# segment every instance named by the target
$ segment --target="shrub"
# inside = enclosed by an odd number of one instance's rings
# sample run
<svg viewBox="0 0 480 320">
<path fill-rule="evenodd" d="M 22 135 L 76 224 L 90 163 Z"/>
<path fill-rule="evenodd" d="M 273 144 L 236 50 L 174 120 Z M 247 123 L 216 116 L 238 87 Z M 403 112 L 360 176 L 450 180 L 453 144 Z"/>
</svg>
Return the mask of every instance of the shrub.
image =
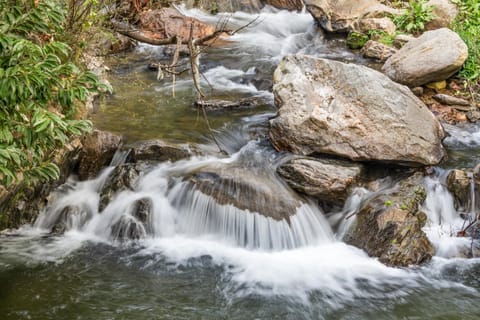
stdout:
<svg viewBox="0 0 480 320">
<path fill-rule="evenodd" d="M 409 0 L 404 14 L 394 17 L 394 22 L 398 30 L 409 33 L 415 33 L 423 31 L 426 23 L 430 21 L 435 17 L 433 13 L 433 6 L 427 4 L 426 0 Z"/>
<path fill-rule="evenodd" d="M 460 10 L 459 16 L 457 18 L 452 27 L 467 44 L 469 52 L 469 56 L 462 69 L 459 75 L 470 83 L 477 82 L 480 77 L 480 2 L 477 0 L 456 0 L 455 2 Z"/>
<path fill-rule="evenodd" d="M 91 122 L 74 118 L 77 107 L 84 103 L 89 93 L 103 89 L 97 77 L 89 72 L 83 72 L 70 61 L 70 46 L 55 39 L 57 33 L 63 28 L 65 20 L 65 11 L 61 1 L 47 0 L 0 0 L 0 182 L 7 186 L 21 180 L 26 182 L 43 181 L 58 177 L 59 168 L 51 162 L 54 150 L 66 143 L 69 137 L 87 132 L 91 129 Z"/>
</svg>

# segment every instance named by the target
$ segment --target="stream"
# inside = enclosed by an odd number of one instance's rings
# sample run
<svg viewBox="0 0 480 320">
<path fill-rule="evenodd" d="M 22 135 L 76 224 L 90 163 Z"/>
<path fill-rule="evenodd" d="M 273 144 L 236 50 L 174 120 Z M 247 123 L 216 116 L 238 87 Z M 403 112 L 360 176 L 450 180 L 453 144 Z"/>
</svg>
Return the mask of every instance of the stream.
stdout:
<svg viewBox="0 0 480 320">
<path fill-rule="evenodd" d="M 464 223 L 454 208 L 453 199 L 442 182 L 444 174 L 426 178 L 427 199 L 423 208 L 429 218 L 424 230 L 436 249 L 436 255 L 431 262 L 420 267 L 400 268 L 387 267 L 361 250 L 341 242 L 341 234 L 346 222 L 333 229 L 322 211 L 308 199 L 299 199 L 275 174 L 276 165 L 288 155 L 276 153 L 267 141 L 268 120 L 276 114 L 269 82 L 276 65 L 285 54 L 299 53 L 365 64 L 364 60 L 346 49 L 341 39 L 325 39 L 315 26 L 310 14 L 266 9 L 261 12 L 257 23 L 230 38 L 225 46 L 208 50 L 201 58 L 205 79 L 202 85 L 210 96 L 226 99 L 258 97 L 265 101 L 258 107 L 208 114 L 218 142 L 230 155 L 221 156 L 202 117 L 192 106 L 195 97 L 192 82 L 187 75 L 177 78 L 174 99 L 170 79 L 157 80 L 157 73 L 146 68 L 149 61 L 168 61 L 161 48 L 141 44 L 134 52 L 112 58 L 119 60 L 110 77 L 115 93 L 100 104 L 92 119 L 96 127 L 123 135 L 128 142 L 150 139 L 196 144 L 211 154 L 174 162 L 161 163 L 142 172 L 136 191 L 124 191 L 114 198 L 103 211 L 99 213 L 100 189 L 114 167 L 106 168 L 97 178 L 81 182 L 70 179 L 54 196 L 56 200 L 33 223 L 0 235 L 0 319 L 385 319 L 478 319 L 480 314 L 480 259 L 452 258 L 471 240 L 451 236 Z M 301 205 L 289 222 L 276 220 L 226 204 L 221 204 L 190 186 L 182 178 L 203 168 L 214 168 L 238 177 L 255 180 L 255 192 L 273 192 L 287 203 L 300 201 Z M 450 135 L 446 140 L 450 158 L 438 172 L 458 167 L 471 167 L 479 163 L 480 135 L 478 128 L 446 127 Z M 140 229 L 141 240 L 119 241 L 114 225 L 126 217 L 135 220 L 129 212 L 137 200 L 151 198 L 153 210 L 149 230 Z M 49 234 L 63 207 L 72 204 L 82 209 L 82 213 L 69 220 L 65 235 Z M 368 194 L 367 190 L 358 190 L 347 201 L 340 214 L 344 217 L 355 211 Z M 258 16 L 239 12 L 230 16 L 229 25 L 239 27 Z M 186 14 L 214 24 L 219 16 L 209 16 L 200 11 L 181 8 Z"/>
</svg>

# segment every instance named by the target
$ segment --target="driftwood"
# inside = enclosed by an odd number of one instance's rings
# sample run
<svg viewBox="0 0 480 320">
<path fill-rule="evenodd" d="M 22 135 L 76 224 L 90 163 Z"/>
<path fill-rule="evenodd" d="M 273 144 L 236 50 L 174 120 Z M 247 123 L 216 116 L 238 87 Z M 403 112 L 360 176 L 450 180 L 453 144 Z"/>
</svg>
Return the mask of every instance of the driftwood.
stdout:
<svg viewBox="0 0 480 320">
<path fill-rule="evenodd" d="M 171 45 L 176 45 L 175 51 L 172 60 L 170 64 L 163 64 L 159 63 L 153 65 L 158 69 L 157 79 L 163 79 L 166 73 L 172 76 L 172 95 L 175 96 L 175 84 L 176 76 L 190 69 L 192 76 L 194 87 L 197 93 L 197 100 L 202 101 L 205 97 L 200 84 L 200 80 L 202 75 L 208 83 L 208 81 L 203 75 L 200 70 L 200 56 L 202 52 L 202 47 L 206 47 L 211 46 L 221 35 L 232 35 L 250 26 L 255 23 L 257 19 L 252 20 L 247 24 L 235 30 L 231 30 L 227 29 L 228 18 L 219 22 L 216 27 L 215 31 L 200 38 L 194 38 L 195 21 L 193 19 L 190 23 L 189 36 L 187 40 L 177 35 L 173 35 L 163 39 L 157 39 L 152 37 L 124 22 L 114 21 L 112 23 L 117 32 L 140 42 L 158 46 Z M 189 68 L 178 71 L 176 69 L 186 64 L 179 63 L 180 49 L 182 45 L 187 45 L 189 53 Z M 205 105 L 200 104 L 197 106 L 201 109 L 203 117 L 214 141 L 222 153 L 226 153 L 221 147 L 214 134 L 214 130 L 211 127 L 207 115 Z"/>
</svg>

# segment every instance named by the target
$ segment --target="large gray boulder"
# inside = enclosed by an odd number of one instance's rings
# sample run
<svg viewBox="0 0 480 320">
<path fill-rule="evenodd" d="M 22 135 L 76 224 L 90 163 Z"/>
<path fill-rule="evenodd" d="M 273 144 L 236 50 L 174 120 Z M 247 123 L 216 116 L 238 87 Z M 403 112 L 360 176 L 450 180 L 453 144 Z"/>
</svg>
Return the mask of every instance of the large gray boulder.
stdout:
<svg viewBox="0 0 480 320">
<path fill-rule="evenodd" d="M 458 71 L 459 71 L 468 56 L 468 48 L 461 38 L 454 32 L 446 28 L 443 28 L 426 32 L 416 39 L 412 40 L 407 43 L 395 54 L 390 57 L 385 63 L 382 69 L 385 74 L 393 80 L 399 83 L 414 87 L 423 85 L 432 82 L 441 81 L 447 79 Z"/>
<path fill-rule="evenodd" d="M 274 73 L 274 93 L 276 105 L 280 108 L 278 116 L 271 121 L 270 137 L 272 143 L 277 150 L 289 151 L 300 155 L 330 154 L 358 161 L 381 161 L 413 166 L 438 164 L 446 154 L 441 142 L 444 136 L 442 127 L 425 105 L 406 87 L 395 83 L 379 72 L 363 66 L 299 55 L 285 57 Z"/>
<path fill-rule="evenodd" d="M 396 14 L 398 11 L 390 7 L 386 6 L 375 0 L 304 0 L 305 6 L 322 28 L 328 32 L 342 33 L 356 30 L 354 26 L 360 19 L 382 18 L 387 14 Z"/>
<path fill-rule="evenodd" d="M 357 164 L 346 161 L 326 159 L 298 158 L 287 162 L 278 167 L 277 171 L 293 189 L 305 194 L 330 203 L 341 204 L 347 199 L 350 188 L 357 183 L 363 171 L 363 165 Z"/>
</svg>

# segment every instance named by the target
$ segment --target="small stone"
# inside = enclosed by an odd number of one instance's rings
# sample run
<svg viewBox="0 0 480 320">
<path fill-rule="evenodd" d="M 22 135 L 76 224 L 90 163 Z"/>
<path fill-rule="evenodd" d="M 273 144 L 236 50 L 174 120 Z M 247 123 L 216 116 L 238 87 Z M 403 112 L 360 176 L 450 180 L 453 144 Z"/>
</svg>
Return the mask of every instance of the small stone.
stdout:
<svg viewBox="0 0 480 320">
<path fill-rule="evenodd" d="M 432 97 L 432 98 L 441 103 L 447 105 L 466 106 L 470 106 L 470 102 L 464 99 L 459 98 L 444 94 L 437 94 Z"/>
<path fill-rule="evenodd" d="M 476 122 L 480 120 L 480 111 L 476 110 L 470 110 L 472 111 L 468 111 L 466 115 L 469 121 L 472 122 Z"/>
<path fill-rule="evenodd" d="M 411 89 L 412 93 L 416 95 L 417 96 L 422 96 L 424 94 L 424 90 L 423 87 L 415 87 Z"/>
<path fill-rule="evenodd" d="M 364 46 L 361 51 L 362 55 L 367 58 L 378 59 L 376 60 L 382 61 L 382 62 L 386 60 L 396 52 L 397 50 L 382 43 L 371 40 L 369 40 Z"/>
<path fill-rule="evenodd" d="M 445 80 L 440 81 L 433 82 L 426 84 L 426 87 L 435 90 L 442 90 L 446 88 L 447 84 Z"/>
<path fill-rule="evenodd" d="M 396 48 L 400 48 L 404 45 L 410 41 L 415 39 L 415 37 L 407 35 L 401 34 L 400 34 L 395 37 L 393 44 Z"/>
</svg>

